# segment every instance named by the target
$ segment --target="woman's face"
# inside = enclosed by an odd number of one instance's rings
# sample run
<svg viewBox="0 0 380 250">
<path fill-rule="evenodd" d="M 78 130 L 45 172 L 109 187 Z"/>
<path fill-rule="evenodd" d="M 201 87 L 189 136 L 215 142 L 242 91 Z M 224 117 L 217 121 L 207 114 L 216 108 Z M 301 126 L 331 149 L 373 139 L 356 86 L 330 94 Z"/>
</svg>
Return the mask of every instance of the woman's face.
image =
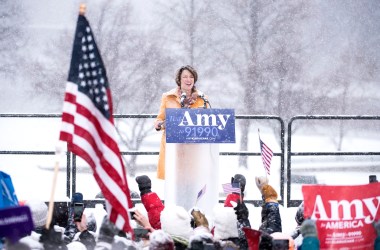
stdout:
<svg viewBox="0 0 380 250">
<path fill-rule="evenodd" d="M 194 77 L 191 72 L 185 69 L 185 70 L 182 71 L 180 79 L 181 86 L 180 86 L 182 91 L 189 92 L 193 88 L 194 84 Z"/>
</svg>

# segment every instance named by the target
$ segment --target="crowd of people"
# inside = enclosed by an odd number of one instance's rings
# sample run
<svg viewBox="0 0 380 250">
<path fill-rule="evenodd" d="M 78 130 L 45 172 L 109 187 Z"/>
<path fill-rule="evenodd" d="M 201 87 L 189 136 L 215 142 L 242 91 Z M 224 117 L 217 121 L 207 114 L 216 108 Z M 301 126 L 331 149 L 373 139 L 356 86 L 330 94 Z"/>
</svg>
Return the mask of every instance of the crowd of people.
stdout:
<svg viewBox="0 0 380 250">
<path fill-rule="evenodd" d="M 246 181 L 244 175 L 236 174 L 230 182 L 239 182 L 241 193 L 228 193 L 224 205 L 216 206 L 213 215 L 206 215 L 199 208 L 195 207 L 187 211 L 183 207 L 171 205 L 165 206 L 156 192 L 152 191 L 151 179 L 145 175 L 135 177 L 140 191 L 141 202 L 146 211 L 135 208 L 132 215 L 135 222 L 134 237 L 119 230 L 105 215 L 98 231 L 94 215 L 82 213 L 81 220 L 74 220 L 74 206 L 79 193 L 74 194 L 68 210 L 68 220 L 65 228 L 60 227 L 53 221 L 49 229 L 45 228 L 48 210 L 47 206 L 44 202 L 28 201 L 24 205 L 29 206 L 32 213 L 32 217 L 35 228 L 30 234 L 13 243 L 3 239 L 3 249 L 86 249 L 90 250 L 127 249 L 319 249 L 319 240 L 315 221 L 303 217 L 303 203 L 298 207 L 295 217 L 298 227 L 289 235 L 282 233 L 282 222 L 277 199 L 277 193 L 265 177 L 256 178 L 256 184 L 262 195 L 263 202 L 261 214 L 261 225 L 258 230 L 252 229 L 249 219 L 249 212 L 244 200 L 244 192 Z M 375 250 L 380 248 L 380 222 L 374 224 L 378 236 L 375 243 Z M 294 240 L 300 236 L 302 244 L 297 246 Z"/>
<path fill-rule="evenodd" d="M 277 191 L 269 184 L 267 177 L 256 177 L 255 182 L 262 195 L 261 224 L 257 230 L 252 228 L 249 218 L 249 211 L 244 200 L 244 193 L 247 179 L 242 174 L 237 174 L 231 178 L 231 184 L 238 184 L 239 191 L 228 194 L 223 205 L 216 205 L 212 215 L 204 213 L 201 209 L 194 207 L 188 211 L 183 207 L 174 205 L 165 205 L 160 197 L 152 189 L 151 179 L 145 175 L 135 177 L 140 193 L 140 198 L 145 211 L 134 208 L 131 218 L 136 226 L 132 235 L 119 230 L 105 215 L 99 229 L 93 214 L 82 214 L 78 217 L 75 211 L 75 204 L 83 198 L 80 193 L 74 194 L 67 212 L 68 216 L 66 226 L 62 228 L 54 219 L 47 230 L 45 226 L 48 214 L 47 205 L 41 201 L 30 201 L 23 204 L 30 207 L 35 230 L 15 243 L 3 238 L 3 249 L 43 249 L 47 250 L 66 249 L 101 250 L 120 249 L 152 249 L 163 250 L 180 249 L 261 249 L 265 250 L 278 249 L 300 249 L 315 250 L 320 248 L 317 229 L 315 221 L 304 217 L 303 204 L 299 206 L 295 215 L 297 226 L 292 234 L 288 235 L 282 232 L 282 221 Z M 175 78 L 177 87 L 163 94 L 160 109 L 154 126 L 157 131 L 164 130 L 161 142 L 157 175 L 158 179 L 165 179 L 165 108 L 206 108 L 211 106 L 205 97 L 195 86 L 198 76 L 197 72 L 190 65 L 179 68 Z M 380 221 L 374 224 L 377 234 L 375 249 L 380 250 Z M 301 243 L 297 245 L 295 240 Z"/>
</svg>

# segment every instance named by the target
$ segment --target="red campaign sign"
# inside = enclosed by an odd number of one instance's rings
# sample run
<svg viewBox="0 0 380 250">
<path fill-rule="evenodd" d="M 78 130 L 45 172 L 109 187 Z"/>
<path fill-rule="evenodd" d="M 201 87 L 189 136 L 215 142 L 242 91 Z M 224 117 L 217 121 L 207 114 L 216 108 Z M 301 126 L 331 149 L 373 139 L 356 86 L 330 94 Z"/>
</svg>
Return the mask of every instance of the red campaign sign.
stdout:
<svg viewBox="0 0 380 250">
<path fill-rule="evenodd" d="M 376 233 L 372 223 L 380 219 L 380 183 L 371 183 L 366 185 L 348 186 L 307 185 L 302 186 L 304 201 L 304 217 L 316 220 L 318 235 L 320 242 L 320 249 L 373 249 Z"/>
</svg>

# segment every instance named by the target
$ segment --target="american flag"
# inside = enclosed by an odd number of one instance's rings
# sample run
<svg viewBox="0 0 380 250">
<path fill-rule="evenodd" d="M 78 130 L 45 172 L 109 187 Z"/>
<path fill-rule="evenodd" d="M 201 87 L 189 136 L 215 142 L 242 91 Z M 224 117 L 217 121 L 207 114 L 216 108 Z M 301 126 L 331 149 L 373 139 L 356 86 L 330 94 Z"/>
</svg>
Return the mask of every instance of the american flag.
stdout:
<svg viewBox="0 0 380 250">
<path fill-rule="evenodd" d="M 271 161 L 273 155 L 273 151 L 262 141 L 260 137 L 259 137 L 261 153 L 263 164 L 266 171 L 267 175 L 270 175 L 270 171 Z"/>
<path fill-rule="evenodd" d="M 132 207 L 131 199 L 126 176 L 126 172 L 122 161 L 116 138 L 116 130 L 113 123 L 111 94 L 105 68 L 88 21 L 84 15 L 79 15 L 75 35 L 68 81 L 67 83 L 62 116 L 62 127 L 60 133 L 60 141 L 66 141 L 70 151 L 84 159 L 91 167 L 95 178 L 104 196 L 108 203 L 107 210 L 110 221 L 114 223 L 118 228 L 133 235 L 133 231 L 130 225 L 128 209 Z"/>
<path fill-rule="evenodd" d="M 239 193 L 239 195 L 241 191 L 239 183 L 225 183 L 227 184 L 222 184 L 223 190 L 225 194 L 235 193 Z"/>
<path fill-rule="evenodd" d="M 206 190 L 206 184 L 198 193 L 197 197 L 197 201 L 205 194 Z"/>
</svg>

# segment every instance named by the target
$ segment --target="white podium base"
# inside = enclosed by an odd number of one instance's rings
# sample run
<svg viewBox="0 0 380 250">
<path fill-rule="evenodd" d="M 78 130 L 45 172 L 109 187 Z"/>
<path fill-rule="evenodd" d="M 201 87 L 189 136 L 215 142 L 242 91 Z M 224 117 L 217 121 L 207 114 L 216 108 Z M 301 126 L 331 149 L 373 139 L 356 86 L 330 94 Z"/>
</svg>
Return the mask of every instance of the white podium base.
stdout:
<svg viewBox="0 0 380 250">
<path fill-rule="evenodd" d="M 218 204 L 219 160 L 219 144 L 182 144 L 166 143 L 165 182 L 165 204 L 169 204 L 181 206 L 188 210 L 195 206 L 199 208 L 205 213 L 211 215 L 213 210 L 214 206 Z M 197 201 L 198 192 L 206 185 L 206 190 L 203 196 Z"/>
</svg>

